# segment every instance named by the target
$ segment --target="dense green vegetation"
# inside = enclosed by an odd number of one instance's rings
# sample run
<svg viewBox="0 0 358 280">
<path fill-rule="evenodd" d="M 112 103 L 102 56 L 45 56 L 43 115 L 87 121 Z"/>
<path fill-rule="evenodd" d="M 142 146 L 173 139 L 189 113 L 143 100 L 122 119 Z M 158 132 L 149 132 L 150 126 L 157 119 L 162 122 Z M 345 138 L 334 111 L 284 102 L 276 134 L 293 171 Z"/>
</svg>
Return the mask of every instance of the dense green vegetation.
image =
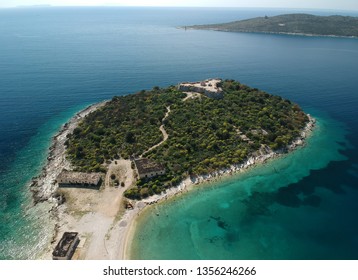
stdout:
<svg viewBox="0 0 358 280">
<path fill-rule="evenodd" d="M 133 95 L 115 97 L 103 107 L 97 110 L 85 118 L 68 138 L 66 142 L 68 157 L 74 165 L 80 171 L 90 172 L 95 171 L 105 171 L 103 164 L 106 160 L 120 157 L 127 158 L 130 156 L 137 156 L 152 146 L 158 143 L 162 140 L 162 134 L 158 129 L 166 112 L 166 106 L 180 102 L 182 98 L 186 96 L 184 93 L 179 93 L 172 87 L 165 89 L 160 89 L 156 87 L 151 91 L 143 91 Z"/>
<path fill-rule="evenodd" d="M 321 35 L 326 36 L 330 35 L 341 36 L 351 36 L 358 37 L 358 17 L 340 16 L 337 15 L 333 16 L 318 16 L 306 14 L 288 14 L 271 17 L 261 17 L 227 23 L 219 24 L 190 26 L 190 28 L 197 29 L 205 29 L 221 31 L 236 32 L 251 32 L 274 33 L 285 33 L 308 34 Z"/>
<path fill-rule="evenodd" d="M 244 161 L 248 156 L 257 151 L 264 145 L 274 150 L 286 147 L 297 136 L 309 119 L 298 106 L 278 96 L 274 96 L 231 80 L 222 82 L 224 93 L 223 99 L 217 100 L 203 96 L 183 101 L 186 94 L 178 91 L 174 86 L 164 89 L 155 88 L 151 91 L 143 91 L 137 94 L 120 97 L 114 97 L 107 105 L 86 117 L 83 121 L 68 138 L 67 145 L 68 156 L 76 167 L 82 171 L 99 171 L 104 170 L 104 162 L 109 159 L 121 157 L 127 158 L 132 155 L 138 156 L 155 144 L 161 141 L 163 136 L 158 129 L 166 112 L 166 107 L 170 106 L 171 112 L 164 122 L 169 137 L 166 142 L 150 152 L 146 156 L 156 162 L 161 163 L 166 166 L 167 174 L 147 181 L 137 181 L 140 187 L 127 191 L 126 196 L 133 198 L 138 198 L 160 192 L 164 189 L 178 183 L 184 176 L 203 174 Z"/>
</svg>

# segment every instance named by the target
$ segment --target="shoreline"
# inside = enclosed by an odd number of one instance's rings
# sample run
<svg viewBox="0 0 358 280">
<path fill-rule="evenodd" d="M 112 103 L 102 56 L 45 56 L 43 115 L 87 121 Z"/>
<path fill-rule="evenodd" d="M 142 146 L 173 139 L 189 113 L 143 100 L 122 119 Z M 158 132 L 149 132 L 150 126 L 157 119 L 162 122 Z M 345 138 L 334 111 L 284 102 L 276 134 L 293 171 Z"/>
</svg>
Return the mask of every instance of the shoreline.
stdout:
<svg viewBox="0 0 358 280">
<path fill-rule="evenodd" d="M 47 158 L 47 162 L 41 171 L 40 175 L 32 178 L 30 185 L 30 189 L 33 195 L 34 202 L 35 206 L 38 203 L 50 200 L 55 190 L 55 186 L 53 183 L 61 171 L 60 168 L 71 168 L 70 163 L 66 160 L 65 155 L 65 143 L 67 135 L 73 132 L 73 131 L 84 117 L 105 105 L 109 101 L 104 101 L 102 102 L 96 103 L 89 106 L 75 114 L 71 119 L 62 126 L 58 133 L 53 136 L 51 144 Z"/>
<path fill-rule="evenodd" d="M 155 195 L 139 201 L 129 200 L 134 206 L 132 210 L 127 209 L 121 214 L 120 207 L 124 197 L 123 193 L 126 188 L 110 188 L 105 186 L 103 190 L 88 190 L 78 189 L 74 191 L 67 191 L 65 199 L 72 202 L 78 196 L 90 197 L 90 200 L 76 201 L 79 211 L 68 210 L 68 202 L 63 203 L 62 196 L 56 196 L 57 190 L 55 180 L 64 167 L 71 170 L 71 166 L 65 157 L 65 146 L 66 136 L 73 131 L 81 120 L 90 113 L 105 105 L 109 101 L 104 101 L 85 108 L 68 121 L 53 138 L 46 164 L 42 171 L 40 176 L 33 178 L 30 189 L 33 194 L 34 203 L 49 202 L 52 206 L 49 217 L 55 221 L 55 226 L 51 242 L 45 252 L 41 253 L 41 259 L 51 259 L 52 250 L 59 240 L 64 231 L 78 231 L 82 236 L 83 242 L 79 244 L 80 251 L 75 258 L 80 259 L 129 259 L 130 244 L 135 232 L 138 218 L 141 212 L 148 206 L 165 201 L 182 193 L 190 191 L 194 186 L 218 180 L 247 170 L 251 167 L 261 164 L 270 159 L 279 157 L 303 145 L 315 126 L 315 119 L 308 115 L 309 120 L 299 137 L 294 140 L 287 148 L 277 151 L 262 149 L 247 159 L 244 163 L 233 165 L 227 168 L 204 175 L 184 178 L 178 186 L 169 189 L 159 195 Z M 133 183 L 129 180 L 127 187 Z M 124 164 L 128 164 L 128 161 L 123 160 Z M 103 203 L 110 204 L 109 206 L 102 205 Z"/>
<path fill-rule="evenodd" d="M 38 203 L 49 203 L 51 208 L 49 211 L 49 219 L 55 221 L 55 225 L 51 239 L 52 239 L 51 244 L 53 244 L 57 236 L 59 227 L 59 209 L 58 209 L 62 202 L 56 196 L 56 186 L 54 183 L 57 177 L 63 168 L 71 169 L 71 164 L 65 159 L 65 142 L 69 133 L 72 133 L 79 123 L 84 117 L 105 105 L 109 101 L 104 101 L 87 106 L 82 110 L 78 112 L 66 122 L 52 138 L 48 154 L 46 163 L 41 170 L 39 175 L 32 178 L 28 186 L 32 196 L 34 208 Z M 43 251 L 42 254 L 39 253 L 40 258 L 43 258 Z"/>
<path fill-rule="evenodd" d="M 164 193 L 150 197 L 141 201 L 146 203 L 145 207 L 141 208 L 138 212 L 139 213 L 143 210 L 147 210 L 151 205 L 164 202 L 176 196 L 190 191 L 195 186 L 212 183 L 219 180 L 223 180 L 230 177 L 228 176 L 238 175 L 242 172 L 247 171 L 256 166 L 262 164 L 271 159 L 277 159 L 286 154 L 297 149 L 299 147 L 303 147 L 306 143 L 307 138 L 310 137 L 316 125 L 316 119 L 307 114 L 309 120 L 305 127 L 301 132 L 300 136 L 295 139 L 291 144 L 287 146 L 287 149 L 276 151 L 271 151 L 268 153 L 249 157 L 244 163 L 233 165 L 228 168 L 216 171 L 205 175 L 197 176 L 194 178 L 187 177 L 176 187 L 169 189 Z M 127 235 L 124 239 L 126 243 L 121 254 L 122 258 L 121 259 L 129 260 L 130 255 L 129 246 L 134 236 L 139 216 L 139 214 L 133 217 L 135 218 L 130 223 L 127 231 Z"/>
<path fill-rule="evenodd" d="M 218 32 L 239 33 L 257 34 L 286 35 L 296 36 L 313 37 L 334 38 L 335 38 L 358 39 L 358 36 L 354 36 L 334 35 L 329 35 L 317 34 L 305 33 L 285 32 L 264 31 L 233 31 L 226 29 L 208 28 L 204 28 L 184 27 L 177 27 L 178 29 L 195 30 L 213 31 Z"/>
</svg>

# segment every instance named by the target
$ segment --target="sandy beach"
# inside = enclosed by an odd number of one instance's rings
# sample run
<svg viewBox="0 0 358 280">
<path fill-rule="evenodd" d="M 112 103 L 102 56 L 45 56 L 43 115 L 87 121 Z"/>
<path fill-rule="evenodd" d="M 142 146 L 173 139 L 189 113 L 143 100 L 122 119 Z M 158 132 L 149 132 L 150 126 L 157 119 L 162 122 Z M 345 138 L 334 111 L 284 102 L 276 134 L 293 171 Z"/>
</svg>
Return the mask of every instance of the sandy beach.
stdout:
<svg viewBox="0 0 358 280">
<path fill-rule="evenodd" d="M 262 149 L 243 163 L 209 174 L 192 178 L 187 178 L 178 185 L 159 195 L 155 195 L 140 201 L 130 201 L 124 198 L 123 192 L 135 184 L 135 176 L 130 160 L 118 159 L 107 163 L 108 172 L 100 189 L 70 188 L 64 188 L 58 189 L 55 180 L 63 168 L 71 170 L 71 164 L 66 160 L 64 143 L 67 136 L 85 116 L 102 106 L 107 102 L 102 102 L 91 106 L 80 112 L 67 123 L 54 138 L 50 151 L 48 162 L 40 176 L 34 179 L 31 185 L 31 190 L 33 191 L 35 204 L 46 201 L 53 204 L 51 215 L 56 221 L 56 226 L 54 230 L 53 239 L 47 250 L 42 255 L 41 259 L 51 259 L 53 250 L 65 231 L 78 231 L 80 238 L 80 243 L 72 259 L 91 260 L 118 259 L 128 259 L 131 240 L 135 231 L 136 219 L 144 208 L 189 190 L 194 186 L 202 183 L 212 181 L 244 171 L 253 166 L 279 156 L 304 144 L 306 139 L 314 128 L 315 120 L 311 118 L 299 137 L 286 149 L 281 151 L 274 151 Z M 124 186 L 115 186 L 110 178 L 110 174 L 115 174 L 119 182 L 124 182 Z M 129 201 L 134 209 L 125 209 Z M 64 198 L 64 204 L 59 197 Z"/>
</svg>

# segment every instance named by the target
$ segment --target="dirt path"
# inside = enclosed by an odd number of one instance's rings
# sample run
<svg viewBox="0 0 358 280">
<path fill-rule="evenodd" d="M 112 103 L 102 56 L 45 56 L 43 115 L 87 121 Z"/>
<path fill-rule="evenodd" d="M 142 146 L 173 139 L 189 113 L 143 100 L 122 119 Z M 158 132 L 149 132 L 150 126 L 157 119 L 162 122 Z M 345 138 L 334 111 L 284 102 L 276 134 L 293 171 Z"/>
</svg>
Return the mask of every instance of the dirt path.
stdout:
<svg viewBox="0 0 358 280">
<path fill-rule="evenodd" d="M 166 107 L 167 111 L 163 119 L 162 120 L 162 124 L 159 128 L 163 135 L 163 140 L 157 144 L 153 146 L 141 154 L 140 157 L 142 157 L 144 156 L 151 151 L 164 143 L 168 138 L 168 134 L 165 129 L 164 126 L 164 122 L 165 120 L 169 115 L 171 111 L 170 106 L 168 106 Z M 200 93 L 192 92 L 184 92 L 188 95 L 184 98 L 183 97 L 183 101 L 194 98 L 200 98 L 202 95 Z"/>
<path fill-rule="evenodd" d="M 203 96 L 202 94 L 195 92 L 183 92 L 187 94 L 187 96 L 182 100 L 185 101 L 189 99 L 198 98 L 199 98 Z"/>
<path fill-rule="evenodd" d="M 167 111 L 163 119 L 162 120 L 162 124 L 159 128 L 163 135 L 163 140 L 157 144 L 153 146 L 146 151 L 139 156 L 142 157 L 149 152 L 154 149 L 161 145 L 168 139 L 168 135 L 164 127 L 164 123 L 163 123 L 165 120 L 169 115 L 171 111 L 170 108 L 170 106 L 166 107 Z"/>
</svg>

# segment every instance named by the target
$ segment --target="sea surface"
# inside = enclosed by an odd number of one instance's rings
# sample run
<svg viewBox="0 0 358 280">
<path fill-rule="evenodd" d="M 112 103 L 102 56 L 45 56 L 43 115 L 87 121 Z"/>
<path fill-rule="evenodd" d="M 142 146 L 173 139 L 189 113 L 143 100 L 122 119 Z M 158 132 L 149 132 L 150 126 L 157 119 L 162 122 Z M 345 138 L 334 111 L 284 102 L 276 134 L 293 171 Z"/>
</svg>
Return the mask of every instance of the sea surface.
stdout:
<svg viewBox="0 0 358 280">
<path fill-rule="evenodd" d="M 358 78 L 358 39 L 215 32 L 178 29 L 177 26 L 223 22 L 265 15 L 271 16 L 289 12 L 308 12 L 320 15 L 338 14 L 358 16 L 358 12 L 239 9 L 159 8 L 108 8 L 30 8 L 0 9 L 0 259 L 37 259 L 50 242 L 53 228 L 47 203 L 34 206 L 29 189 L 31 178 L 38 175 L 45 163 L 52 137 L 71 116 L 88 105 L 119 95 L 129 94 L 157 86 L 168 86 L 184 81 L 195 81 L 213 77 L 235 79 L 249 85 L 292 100 L 317 119 L 317 128 L 305 147 L 293 153 L 233 177 L 196 188 L 192 191 L 148 210 L 141 216 L 131 248 L 131 257 L 137 259 L 358 259 Z"/>
</svg>

